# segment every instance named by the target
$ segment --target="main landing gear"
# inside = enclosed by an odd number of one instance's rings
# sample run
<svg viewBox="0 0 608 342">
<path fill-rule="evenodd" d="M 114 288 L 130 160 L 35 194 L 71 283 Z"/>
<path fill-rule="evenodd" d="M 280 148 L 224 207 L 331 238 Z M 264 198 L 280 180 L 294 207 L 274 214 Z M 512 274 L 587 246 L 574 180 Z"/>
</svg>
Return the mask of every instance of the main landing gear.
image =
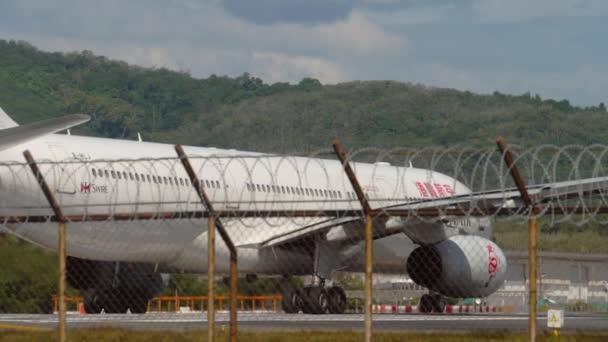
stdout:
<svg viewBox="0 0 608 342">
<path fill-rule="evenodd" d="M 338 286 L 325 287 L 325 280 L 320 280 L 318 285 L 311 285 L 300 288 L 290 288 L 285 291 L 283 295 L 283 299 L 282 303 L 285 313 L 297 313 L 301 310 L 304 314 L 341 314 L 345 312 L 347 304 L 346 299 L 346 295 L 343 289 Z"/>
<path fill-rule="evenodd" d="M 337 249 L 321 238 L 315 241 L 315 245 L 313 259 L 313 281 L 311 285 L 300 288 L 289 287 L 284 291 L 282 304 L 285 313 L 297 313 L 301 310 L 304 314 L 341 314 L 345 312 L 347 307 L 346 294 L 342 287 L 336 285 L 329 287 L 325 287 L 325 280 L 331 275 L 332 271 L 338 268 L 340 257 Z"/>
<path fill-rule="evenodd" d="M 444 297 L 439 294 L 425 294 L 420 298 L 419 311 L 421 313 L 429 313 L 433 312 L 438 313 L 443 313 L 446 307 L 447 301 Z"/>
</svg>

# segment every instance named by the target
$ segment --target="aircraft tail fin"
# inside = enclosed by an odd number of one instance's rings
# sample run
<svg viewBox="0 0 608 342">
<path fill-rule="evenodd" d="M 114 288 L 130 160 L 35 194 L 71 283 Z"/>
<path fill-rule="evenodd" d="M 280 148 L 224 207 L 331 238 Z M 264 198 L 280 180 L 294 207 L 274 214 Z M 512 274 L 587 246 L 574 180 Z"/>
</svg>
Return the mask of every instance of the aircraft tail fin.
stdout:
<svg viewBox="0 0 608 342">
<path fill-rule="evenodd" d="M 0 108 L 0 130 L 8 128 L 10 128 L 18 126 L 18 124 L 4 112 L 2 108 Z"/>
</svg>

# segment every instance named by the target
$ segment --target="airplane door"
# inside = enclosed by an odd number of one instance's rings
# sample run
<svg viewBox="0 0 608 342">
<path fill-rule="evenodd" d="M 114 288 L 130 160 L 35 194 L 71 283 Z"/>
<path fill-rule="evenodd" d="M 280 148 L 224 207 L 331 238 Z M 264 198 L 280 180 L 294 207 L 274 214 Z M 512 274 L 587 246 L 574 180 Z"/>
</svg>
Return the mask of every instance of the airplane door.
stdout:
<svg viewBox="0 0 608 342">
<path fill-rule="evenodd" d="M 52 174 L 56 192 L 63 195 L 76 195 L 77 189 L 77 181 L 76 172 L 78 168 L 77 164 L 72 162 L 75 160 L 70 155 L 65 147 L 61 144 L 53 143 L 49 143 L 49 148 L 53 157 L 53 161 L 59 163 L 51 165 L 51 172 L 50 177 Z"/>
</svg>

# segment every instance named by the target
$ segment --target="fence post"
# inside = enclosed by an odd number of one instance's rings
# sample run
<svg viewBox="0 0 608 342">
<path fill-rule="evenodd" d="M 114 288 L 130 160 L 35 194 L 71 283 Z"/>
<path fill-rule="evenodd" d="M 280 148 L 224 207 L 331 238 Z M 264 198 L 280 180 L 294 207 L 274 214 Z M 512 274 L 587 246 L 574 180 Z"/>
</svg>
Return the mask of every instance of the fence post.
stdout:
<svg viewBox="0 0 608 342">
<path fill-rule="evenodd" d="M 208 238 L 208 306 L 208 341 L 215 341 L 215 293 L 214 289 L 215 271 L 215 221 L 214 217 L 211 213 L 208 219 L 208 232 L 207 230 Z"/>
<path fill-rule="evenodd" d="M 537 218 L 538 210 L 530 197 L 524 182 L 515 164 L 511 153 L 506 146 L 503 137 L 499 137 L 495 140 L 503 156 L 504 160 L 517 187 L 524 203 L 529 209 L 529 219 L 528 223 L 529 237 L 529 246 L 528 250 L 529 254 L 529 320 L 528 324 L 529 334 L 529 342 L 536 342 L 537 319 Z"/>
<path fill-rule="evenodd" d="M 66 304 L 65 300 L 66 282 L 66 252 L 65 229 L 66 220 L 59 205 L 45 180 L 29 150 L 25 150 L 23 154 L 29 166 L 54 213 L 55 217 L 58 222 L 58 253 L 59 275 L 58 283 L 59 293 L 58 302 L 59 324 L 58 328 L 59 332 L 59 341 L 62 342 L 66 341 Z"/>
<path fill-rule="evenodd" d="M 336 155 L 341 162 L 352 186 L 363 209 L 365 216 L 365 309 L 365 341 L 370 342 L 372 339 L 372 324 L 373 272 L 373 225 L 372 210 L 366 197 L 348 161 L 341 143 L 336 139 L 333 143 L 333 147 Z"/>
<path fill-rule="evenodd" d="M 214 273 L 215 261 L 215 246 L 214 233 L 216 228 L 230 252 L 230 341 L 237 341 L 238 328 L 237 327 L 237 279 L 238 275 L 237 268 L 237 261 L 238 257 L 236 248 L 230 237 L 215 212 L 212 204 L 204 190 L 197 175 L 191 165 L 187 156 L 184 151 L 182 146 L 178 144 L 175 148 L 180 160 L 188 175 L 191 183 L 209 215 L 208 220 L 208 232 L 209 236 L 208 255 L 208 268 L 211 273 L 212 264 Z M 214 329 L 211 322 L 214 318 L 215 313 L 213 306 L 214 297 L 213 292 L 214 278 L 209 273 L 209 305 L 208 309 L 209 325 L 209 341 L 214 341 L 214 335 L 211 334 Z M 211 245 L 211 234 L 213 234 L 213 245 Z M 211 255 L 213 247 L 213 256 Z M 213 258 L 213 265 L 211 262 Z"/>
</svg>

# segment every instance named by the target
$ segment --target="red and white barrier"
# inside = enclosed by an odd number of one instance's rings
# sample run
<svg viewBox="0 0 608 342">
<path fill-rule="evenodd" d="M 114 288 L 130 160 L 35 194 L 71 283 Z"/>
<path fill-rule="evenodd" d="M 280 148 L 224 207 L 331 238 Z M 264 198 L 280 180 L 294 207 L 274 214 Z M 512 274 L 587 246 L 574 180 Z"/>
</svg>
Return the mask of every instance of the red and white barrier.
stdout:
<svg viewBox="0 0 608 342">
<path fill-rule="evenodd" d="M 443 313 L 446 314 L 480 313 L 494 313 L 500 311 L 496 306 L 460 305 L 446 305 Z M 416 313 L 420 312 L 418 305 L 376 304 L 372 306 L 373 313 L 380 314 L 391 314 L 412 313 Z"/>
</svg>

